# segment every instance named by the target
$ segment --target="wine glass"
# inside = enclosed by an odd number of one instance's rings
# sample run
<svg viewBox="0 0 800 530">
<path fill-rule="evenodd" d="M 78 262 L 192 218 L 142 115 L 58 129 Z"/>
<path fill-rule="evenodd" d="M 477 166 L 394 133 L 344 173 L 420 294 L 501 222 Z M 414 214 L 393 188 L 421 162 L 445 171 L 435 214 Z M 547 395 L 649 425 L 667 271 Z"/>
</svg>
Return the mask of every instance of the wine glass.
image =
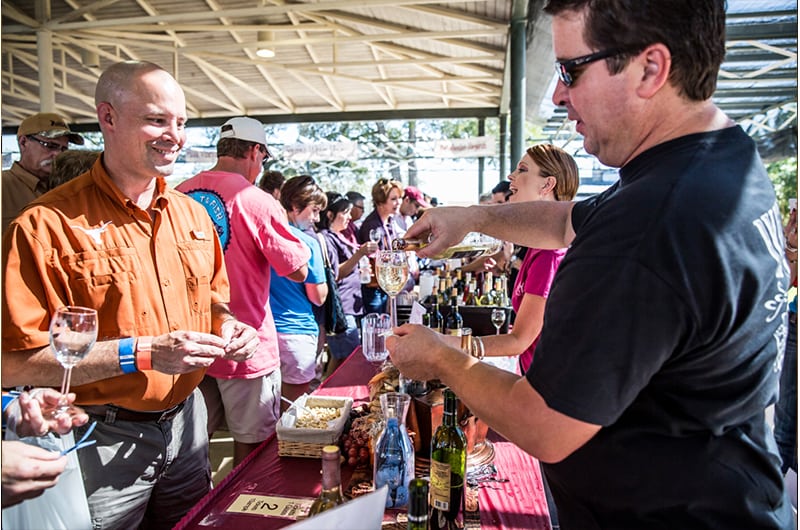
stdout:
<svg viewBox="0 0 800 530">
<path fill-rule="evenodd" d="M 496 334 L 499 335 L 500 333 L 500 329 L 504 323 L 506 318 L 506 314 L 504 308 L 494 308 L 491 313 L 491 319 L 492 323 L 496 329 Z"/>
<path fill-rule="evenodd" d="M 382 229 L 378 228 L 374 228 L 369 230 L 369 238 L 371 242 L 375 242 L 376 243 L 380 242 L 382 234 Z"/>
<path fill-rule="evenodd" d="M 51 413 L 52 417 L 68 413 L 69 408 L 66 403 L 66 396 L 69 391 L 72 369 L 91 349 L 96 342 L 98 330 L 97 311 L 90 308 L 75 306 L 68 306 L 57 309 L 50 322 L 49 334 L 51 348 L 60 364 L 64 367 L 65 371 L 62 381 L 61 390 L 62 397 L 59 406 Z"/>
<path fill-rule="evenodd" d="M 377 252 L 376 259 L 376 263 L 377 281 L 381 288 L 390 297 L 390 310 L 391 326 L 396 328 L 397 324 L 396 297 L 404 287 L 409 277 L 409 270 L 408 259 L 405 251 L 383 250 Z"/>
</svg>

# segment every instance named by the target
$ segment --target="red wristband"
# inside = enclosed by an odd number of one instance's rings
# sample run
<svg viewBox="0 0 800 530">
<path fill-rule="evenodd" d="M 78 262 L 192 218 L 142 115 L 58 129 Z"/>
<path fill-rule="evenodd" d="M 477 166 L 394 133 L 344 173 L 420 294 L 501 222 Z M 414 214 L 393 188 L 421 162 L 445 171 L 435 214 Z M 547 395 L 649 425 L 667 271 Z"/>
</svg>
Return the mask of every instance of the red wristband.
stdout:
<svg viewBox="0 0 800 530">
<path fill-rule="evenodd" d="M 139 371 L 148 370 L 152 370 L 152 361 L 151 357 L 152 345 L 152 336 L 144 336 L 137 339 L 136 350 L 136 366 Z"/>
</svg>

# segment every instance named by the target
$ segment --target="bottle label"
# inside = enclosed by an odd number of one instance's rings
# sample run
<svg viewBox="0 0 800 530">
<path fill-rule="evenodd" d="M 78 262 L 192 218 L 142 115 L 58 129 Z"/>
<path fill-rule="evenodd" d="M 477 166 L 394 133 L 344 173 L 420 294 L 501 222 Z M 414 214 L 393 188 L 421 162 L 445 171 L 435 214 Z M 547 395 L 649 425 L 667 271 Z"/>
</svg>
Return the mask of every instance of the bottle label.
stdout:
<svg viewBox="0 0 800 530">
<path fill-rule="evenodd" d="M 430 471 L 430 489 L 431 503 L 434 508 L 444 511 L 449 510 L 450 498 L 450 488 L 451 468 L 450 464 L 434 461 L 432 459 Z"/>
<path fill-rule="evenodd" d="M 461 336 L 462 334 L 462 329 L 460 328 L 453 329 L 448 327 L 445 331 L 445 335 L 457 336 Z"/>
</svg>

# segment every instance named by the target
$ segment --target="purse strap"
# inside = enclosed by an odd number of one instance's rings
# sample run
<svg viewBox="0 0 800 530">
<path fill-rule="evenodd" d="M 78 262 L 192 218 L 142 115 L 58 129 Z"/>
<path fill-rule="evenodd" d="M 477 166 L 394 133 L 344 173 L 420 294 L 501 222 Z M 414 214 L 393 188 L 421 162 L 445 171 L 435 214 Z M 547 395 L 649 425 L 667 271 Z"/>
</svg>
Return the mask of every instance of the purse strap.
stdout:
<svg viewBox="0 0 800 530">
<path fill-rule="evenodd" d="M 324 237 L 321 233 L 317 233 L 316 235 L 322 250 L 324 265 L 329 268 L 331 268 L 329 258 L 327 252 L 327 245 Z"/>
</svg>

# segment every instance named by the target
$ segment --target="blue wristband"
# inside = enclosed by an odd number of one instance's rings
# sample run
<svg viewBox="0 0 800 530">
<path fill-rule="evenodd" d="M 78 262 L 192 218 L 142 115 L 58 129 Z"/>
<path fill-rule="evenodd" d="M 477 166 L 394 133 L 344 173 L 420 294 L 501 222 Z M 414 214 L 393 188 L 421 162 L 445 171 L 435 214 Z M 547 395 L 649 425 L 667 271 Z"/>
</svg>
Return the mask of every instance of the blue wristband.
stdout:
<svg viewBox="0 0 800 530">
<path fill-rule="evenodd" d="M 135 373 L 137 370 L 135 363 L 134 340 L 133 338 L 125 338 L 119 340 L 118 348 L 119 358 L 119 363 L 122 370 L 125 374 Z"/>
</svg>

